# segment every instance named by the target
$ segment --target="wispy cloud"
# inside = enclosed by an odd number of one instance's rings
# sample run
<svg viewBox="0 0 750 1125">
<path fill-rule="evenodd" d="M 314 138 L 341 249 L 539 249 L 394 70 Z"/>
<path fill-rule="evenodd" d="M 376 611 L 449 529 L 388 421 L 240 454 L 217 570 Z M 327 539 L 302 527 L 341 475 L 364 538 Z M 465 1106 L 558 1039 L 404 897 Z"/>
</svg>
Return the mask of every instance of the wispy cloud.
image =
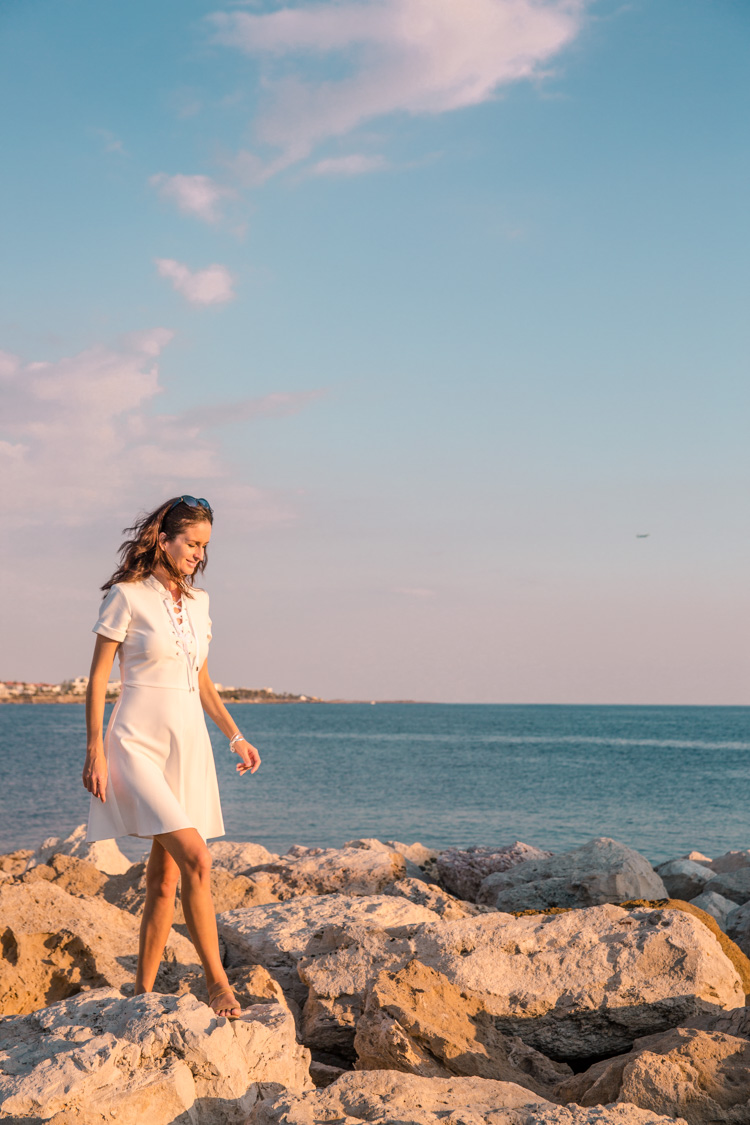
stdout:
<svg viewBox="0 0 750 1125">
<path fill-rule="evenodd" d="M 350 133 L 364 123 L 393 113 L 438 114 L 482 103 L 507 84 L 542 75 L 546 64 L 578 35 L 588 0 L 324 0 L 318 3 L 266 13 L 220 11 L 209 16 L 215 42 L 264 59 L 268 72 L 263 79 L 268 98 L 256 124 L 259 141 L 282 151 L 271 167 L 275 170 L 308 157 L 320 142 Z M 347 75 L 339 79 L 319 79 L 317 56 L 333 53 L 346 56 Z M 311 57 L 317 70 L 313 75 L 306 67 Z"/>
<path fill-rule="evenodd" d="M 184 412 L 180 417 L 188 426 L 199 424 L 208 429 L 262 417 L 284 417 L 298 414 L 310 404 L 327 396 L 329 392 L 325 387 L 307 391 L 287 392 L 274 392 L 261 396 L 197 408 Z"/>
<path fill-rule="evenodd" d="M 310 169 L 310 174 L 316 176 L 336 176 L 351 177 L 385 169 L 389 165 L 383 155 L 350 154 L 345 156 L 328 158 L 317 161 Z"/>
<path fill-rule="evenodd" d="M 155 262 L 159 274 L 170 281 L 175 289 L 191 303 L 201 305 L 210 305 L 224 303 L 231 300 L 234 296 L 232 275 L 224 265 L 213 264 L 204 269 L 191 271 L 188 266 L 175 260 L 156 258 Z"/>
<path fill-rule="evenodd" d="M 93 129 L 94 134 L 100 139 L 104 152 L 109 153 L 114 153 L 125 156 L 126 154 L 123 142 L 114 134 L 108 130 L 101 128 Z"/>
<path fill-rule="evenodd" d="M 195 175 L 177 174 L 170 176 L 164 173 L 159 173 L 150 177 L 149 183 L 157 189 L 162 197 L 175 203 L 182 213 L 193 216 L 209 223 L 217 223 L 221 217 L 221 204 L 236 195 L 232 190 L 221 185 L 207 175 Z"/>
<path fill-rule="evenodd" d="M 8 353 L 0 353 L 4 406 L 0 428 L 0 477 L 3 481 L 3 513 L 10 526 L 41 524 L 80 526 L 101 521 L 102 512 L 134 513 L 146 504 L 182 490 L 210 496 L 228 513 L 236 514 L 247 525 L 290 520 L 295 514 L 287 496 L 260 490 L 237 479 L 233 466 L 226 460 L 220 443 L 205 432 L 211 421 L 211 407 L 182 414 L 159 414 L 153 409 L 163 388 L 159 380 L 158 356 L 174 335 L 166 328 L 158 328 L 132 335 L 116 349 L 98 346 L 59 361 L 25 363 Z M 293 412 L 292 402 L 287 402 L 287 413 Z M 233 404 L 235 414 L 243 404 Z M 253 416 L 248 404 L 245 416 Z"/>
</svg>

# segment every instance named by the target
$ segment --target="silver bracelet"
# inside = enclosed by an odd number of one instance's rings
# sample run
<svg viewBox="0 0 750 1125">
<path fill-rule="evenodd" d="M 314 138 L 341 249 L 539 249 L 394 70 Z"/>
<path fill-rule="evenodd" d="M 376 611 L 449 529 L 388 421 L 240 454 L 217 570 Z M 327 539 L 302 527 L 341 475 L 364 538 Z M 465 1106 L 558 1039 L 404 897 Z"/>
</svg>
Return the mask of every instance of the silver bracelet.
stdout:
<svg viewBox="0 0 750 1125">
<path fill-rule="evenodd" d="M 230 752 L 234 752 L 233 747 L 236 742 L 245 740 L 243 735 L 239 732 L 236 732 L 229 741 L 229 746 Z"/>
</svg>

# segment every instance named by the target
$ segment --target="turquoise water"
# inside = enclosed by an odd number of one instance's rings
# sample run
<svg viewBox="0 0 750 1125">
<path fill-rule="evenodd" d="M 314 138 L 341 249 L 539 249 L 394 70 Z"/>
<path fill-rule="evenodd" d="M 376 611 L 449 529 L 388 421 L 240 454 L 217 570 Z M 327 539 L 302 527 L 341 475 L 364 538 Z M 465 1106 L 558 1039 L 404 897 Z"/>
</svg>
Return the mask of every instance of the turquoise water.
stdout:
<svg viewBox="0 0 750 1125">
<path fill-rule="evenodd" d="M 256 776 L 237 777 L 225 738 L 211 725 L 228 839 L 252 839 L 275 851 L 284 851 L 292 844 L 335 846 L 353 838 L 371 836 L 437 846 L 506 843 L 516 839 L 559 852 L 599 835 L 613 836 L 656 861 L 696 848 L 710 855 L 750 846 L 750 708 L 621 707 L 400 704 L 238 705 L 229 706 L 241 729 L 259 748 L 264 761 Z M 88 797 L 80 782 L 85 746 L 83 705 L 0 705 L 0 851 L 33 846 L 47 835 L 63 835 L 86 819 Z M 144 851 L 141 841 L 120 841 L 134 859 Z"/>
</svg>

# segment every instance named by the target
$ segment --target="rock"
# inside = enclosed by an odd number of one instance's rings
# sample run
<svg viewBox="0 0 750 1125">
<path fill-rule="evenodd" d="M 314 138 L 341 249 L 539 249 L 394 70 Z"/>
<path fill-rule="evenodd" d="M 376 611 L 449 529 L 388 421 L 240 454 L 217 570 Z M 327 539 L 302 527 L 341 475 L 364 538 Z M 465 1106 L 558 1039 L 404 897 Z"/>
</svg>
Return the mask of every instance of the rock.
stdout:
<svg viewBox="0 0 750 1125">
<path fill-rule="evenodd" d="M 81 824 L 66 838 L 51 837 L 45 840 L 29 860 L 28 867 L 46 863 L 53 854 L 65 854 L 87 861 L 106 874 L 120 874 L 126 872 L 132 863 L 121 851 L 114 840 L 107 840 L 92 842 L 86 842 L 86 824 Z"/>
<path fill-rule="evenodd" d="M 119 1125 L 167 1125 L 177 1121 L 190 1121 L 192 1125 L 241 1125 L 258 1097 L 286 1087 L 299 1092 L 313 1087 L 308 1075 L 309 1053 L 295 1042 L 294 1023 L 287 1009 L 272 1003 L 250 1008 L 239 1021 L 217 1020 L 210 1008 L 193 998 L 148 994 L 124 1000 L 112 989 L 97 989 L 31 1014 L 0 1020 L 0 1100 L 4 1115 L 16 1122 L 48 1120 L 90 1122 L 115 1119 Z"/>
<path fill-rule="evenodd" d="M 38 881 L 31 883 L 0 884 L 0 1012 L 7 1014 L 27 1013 L 86 989 L 109 985 L 119 989 L 132 984 L 137 960 L 139 923 L 135 918 L 102 900 L 74 897 L 52 882 Z M 169 990 L 177 986 L 177 977 L 184 966 L 196 965 L 197 957 L 191 943 L 172 930 L 156 987 Z"/>
<path fill-rule="evenodd" d="M 363 1015 L 358 1022 L 355 1036 L 356 1068 L 367 1070 L 398 1070 L 431 1077 L 473 1076 L 516 1083 L 549 1098 L 561 1081 L 572 1073 L 568 1066 L 553 1062 L 516 1037 L 505 1035 L 496 1028 L 493 1018 L 480 999 L 457 988 L 444 975 L 413 960 L 396 973 L 382 972 L 376 979 L 368 993 Z"/>
<path fill-rule="evenodd" d="M 388 853 L 397 852 L 403 859 L 405 864 L 404 877 L 432 883 L 437 881 L 429 871 L 433 866 L 438 853 L 418 843 L 407 845 L 397 842 L 383 842 L 374 838 L 365 838 L 349 841 L 344 845 L 344 849 L 355 848 L 363 848 Z"/>
<path fill-rule="evenodd" d="M 739 947 L 720 927 L 713 916 L 702 910 L 698 907 L 696 902 L 687 902 L 669 899 L 664 905 L 667 909 L 678 909 L 697 917 L 713 935 L 719 943 L 725 956 L 729 959 L 739 976 L 744 990 L 746 994 L 750 993 L 750 961 L 746 955 Z"/>
<path fill-rule="evenodd" d="M 702 910 L 712 916 L 722 930 L 726 930 L 726 921 L 729 913 L 736 908 L 736 904 L 713 891 L 701 893 L 691 900 L 692 905 Z"/>
<path fill-rule="evenodd" d="M 687 859 L 675 859 L 662 864 L 656 867 L 656 872 L 662 880 L 670 898 L 690 901 L 702 892 L 707 882 L 714 878 L 714 873 L 710 868 Z"/>
<path fill-rule="evenodd" d="M 357 926 L 357 920 L 327 927 L 311 939 L 297 969 L 309 991 L 303 1012 L 303 1040 L 308 1046 L 335 1050 L 344 1055 L 353 1049 L 354 1030 L 364 1008 L 365 998 L 380 971 L 398 972 L 413 958 L 445 975 L 459 990 L 482 1001 L 499 1031 L 516 1036 L 553 1059 L 569 1062 L 629 1049 L 635 1038 L 667 1029 L 703 1011 L 740 1006 L 745 1001 L 740 977 L 708 927 L 691 914 L 678 910 L 622 909 L 612 904 L 594 908 L 514 918 L 496 912 L 462 920 L 380 929 Z"/>
<path fill-rule="evenodd" d="M 745 954 L 750 955 L 750 902 L 739 906 L 735 905 L 726 918 L 726 933 L 738 946 Z"/>
<path fill-rule="evenodd" d="M 27 883 L 45 881 L 54 883 L 69 894 L 80 897 L 92 897 L 101 894 L 108 881 L 108 876 L 91 862 L 62 853 L 52 855 L 47 862 L 30 867 L 20 878 L 22 882 Z"/>
<path fill-rule="evenodd" d="M 746 1006 L 733 1009 L 702 1013 L 686 1021 L 682 1026 L 699 1030 L 720 1032 L 730 1036 L 741 1038 L 750 1039 L 750 1008 Z"/>
<path fill-rule="evenodd" d="M 359 841 L 357 846 L 348 846 L 342 849 L 305 848 L 296 846 L 272 863 L 267 863 L 253 869 L 252 875 L 255 879 L 262 872 L 272 877 L 271 884 L 278 900 L 284 901 L 299 895 L 323 895 L 333 893 L 351 895 L 377 895 L 387 886 L 404 877 L 406 870 L 406 861 L 400 854 L 382 847 L 359 846 Z"/>
<path fill-rule="evenodd" d="M 715 875 L 713 879 L 704 885 L 704 890 L 717 893 L 739 905 L 750 901 L 750 867 L 743 867 L 730 872 Z"/>
<path fill-rule="evenodd" d="M 310 1076 L 316 1088 L 324 1088 L 330 1085 L 346 1071 L 340 1067 L 320 1062 L 314 1059 L 310 1063 Z"/>
<path fill-rule="evenodd" d="M 310 940 L 316 933 L 321 935 L 335 924 L 340 927 L 355 926 L 370 928 L 402 927 L 437 920 L 432 912 L 399 896 L 347 896 L 332 894 L 294 899 L 283 903 L 264 905 L 222 913 L 218 918 L 219 933 L 226 946 L 228 967 L 258 963 L 264 965 L 282 988 L 286 997 L 302 1005 L 308 992 L 298 976 L 297 966 Z"/>
<path fill-rule="evenodd" d="M 668 897 L 663 882 L 643 856 L 624 845 L 608 838 L 598 838 L 571 851 L 543 859 L 534 859 L 521 863 L 507 871 L 493 874 L 484 879 L 476 900 L 496 906 L 501 911 L 515 911 L 556 907 L 581 907 L 638 899 L 656 899 Z"/>
<path fill-rule="evenodd" d="M 13 852 L 0 855 L 0 873 L 8 874 L 12 876 L 19 875 L 27 868 L 29 861 L 33 855 L 32 849 L 20 849 Z"/>
<path fill-rule="evenodd" d="M 494 872 L 503 872 L 522 862 L 550 857 L 552 853 L 546 852 L 527 844 L 517 841 L 512 844 L 498 847 L 482 847 L 474 846 L 464 850 L 453 848 L 446 849 L 437 855 L 437 868 L 441 885 L 451 893 L 470 902 L 475 902 L 480 886 L 485 878 Z"/>
<path fill-rule="evenodd" d="M 433 884 L 429 884 L 416 879 L 404 878 L 384 888 L 384 894 L 401 896 L 429 909 L 439 916 L 448 920 L 458 918 L 474 916 L 486 909 L 454 897 Z"/>
<path fill-rule="evenodd" d="M 618 1105 L 612 1107 L 587 1109 L 576 1106 L 557 1106 L 512 1083 L 476 1078 L 428 1078 L 391 1071 L 370 1071 L 344 1074 L 328 1087 L 299 1095 L 283 1092 L 256 1103 L 248 1119 L 248 1125 L 316 1125 L 323 1122 L 356 1125 L 360 1122 L 372 1122 L 381 1125 L 686 1125 L 632 1106 Z"/>
<path fill-rule="evenodd" d="M 558 1091 L 562 1100 L 574 1100 L 585 1106 L 624 1102 L 670 1116 L 683 1118 L 691 1125 L 745 1125 L 750 1119 L 750 1041 L 725 1034 L 678 1027 L 664 1033 L 639 1039 L 628 1054 L 605 1060 L 564 1082 Z"/>
<path fill-rule="evenodd" d="M 425 869 L 436 862 L 438 855 L 437 851 L 427 847 L 418 842 L 409 845 L 396 841 L 385 841 L 385 846 L 392 850 L 399 852 L 408 861 L 421 869 Z"/>
<path fill-rule="evenodd" d="M 208 843 L 214 866 L 221 867 L 236 875 L 245 874 L 257 866 L 276 861 L 280 857 L 262 846 L 251 842 L 238 842 L 219 840 Z"/>
<path fill-rule="evenodd" d="M 708 865 L 712 870 L 718 874 L 731 873 L 744 868 L 750 867 L 750 849 L 743 850 L 732 850 L 710 861 Z"/>
<path fill-rule="evenodd" d="M 678 858 L 692 861 L 709 867 L 713 862 L 711 858 L 698 851 L 694 850 Z"/>
</svg>

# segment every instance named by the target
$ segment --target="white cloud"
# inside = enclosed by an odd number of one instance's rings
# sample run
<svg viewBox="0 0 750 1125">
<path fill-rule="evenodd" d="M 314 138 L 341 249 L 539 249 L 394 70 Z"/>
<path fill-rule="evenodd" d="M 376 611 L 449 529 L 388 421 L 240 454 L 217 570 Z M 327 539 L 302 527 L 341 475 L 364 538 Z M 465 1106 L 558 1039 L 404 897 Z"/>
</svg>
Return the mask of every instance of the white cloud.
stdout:
<svg viewBox="0 0 750 1125">
<path fill-rule="evenodd" d="M 202 305 L 221 304 L 234 298 L 232 275 L 226 267 L 215 263 L 202 270 L 191 271 L 188 266 L 173 259 L 155 259 L 158 272 L 163 277 L 171 281 L 175 290 L 184 296 L 190 303 Z"/>
<path fill-rule="evenodd" d="M 186 413 L 157 413 L 154 408 L 163 389 L 159 379 L 158 355 L 173 336 L 168 329 L 158 328 L 131 336 L 118 348 L 95 347 L 55 362 L 25 363 L 2 352 L 4 409 L 0 423 L 0 475 L 3 481 L 3 513 L 7 523 L 17 527 L 42 524 L 74 526 L 118 523 L 167 496 L 185 491 L 210 496 L 214 504 L 249 526 L 288 520 L 294 515 L 287 496 L 260 490 L 237 479 L 234 467 L 226 461 L 220 442 L 205 433 L 207 424 L 199 408 Z M 232 416 L 249 417 L 265 412 L 257 405 L 262 399 L 232 404 Z M 286 402 L 287 409 L 267 403 L 266 413 L 292 413 L 302 402 Z"/>
<path fill-rule="evenodd" d="M 164 173 L 159 173 L 150 177 L 149 183 L 157 189 L 163 197 L 175 202 L 181 212 L 198 218 L 206 222 L 215 223 L 221 218 L 221 205 L 223 201 L 234 197 L 234 191 L 224 187 L 208 176 L 178 174 L 170 176 Z"/>
<path fill-rule="evenodd" d="M 269 99 L 257 122 L 258 140 L 282 150 L 283 156 L 271 166 L 275 170 L 307 157 L 321 141 L 349 133 L 365 122 L 394 113 L 435 114 L 475 105 L 492 98 L 503 85 L 543 74 L 544 65 L 574 39 L 580 29 L 587 0 L 326 0 L 320 3 L 257 14 L 240 11 L 215 12 L 210 17 L 216 42 L 265 59 L 269 70 L 263 82 Z M 334 80 L 306 76 L 305 57 L 343 52 L 347 65 L 346 77 Z M 277 60 L 282 60 L 283 72 L 273 71 Z"/>
<path fill-rule="evenodd" d="M 385 169 L 387 165 L 385 158 L 381 155 L 350 154 L 345 156 L 322 159 L 314 164 L 310 170 L 310 175 L 321 176 L 354 176 Z"/>
</svg>

